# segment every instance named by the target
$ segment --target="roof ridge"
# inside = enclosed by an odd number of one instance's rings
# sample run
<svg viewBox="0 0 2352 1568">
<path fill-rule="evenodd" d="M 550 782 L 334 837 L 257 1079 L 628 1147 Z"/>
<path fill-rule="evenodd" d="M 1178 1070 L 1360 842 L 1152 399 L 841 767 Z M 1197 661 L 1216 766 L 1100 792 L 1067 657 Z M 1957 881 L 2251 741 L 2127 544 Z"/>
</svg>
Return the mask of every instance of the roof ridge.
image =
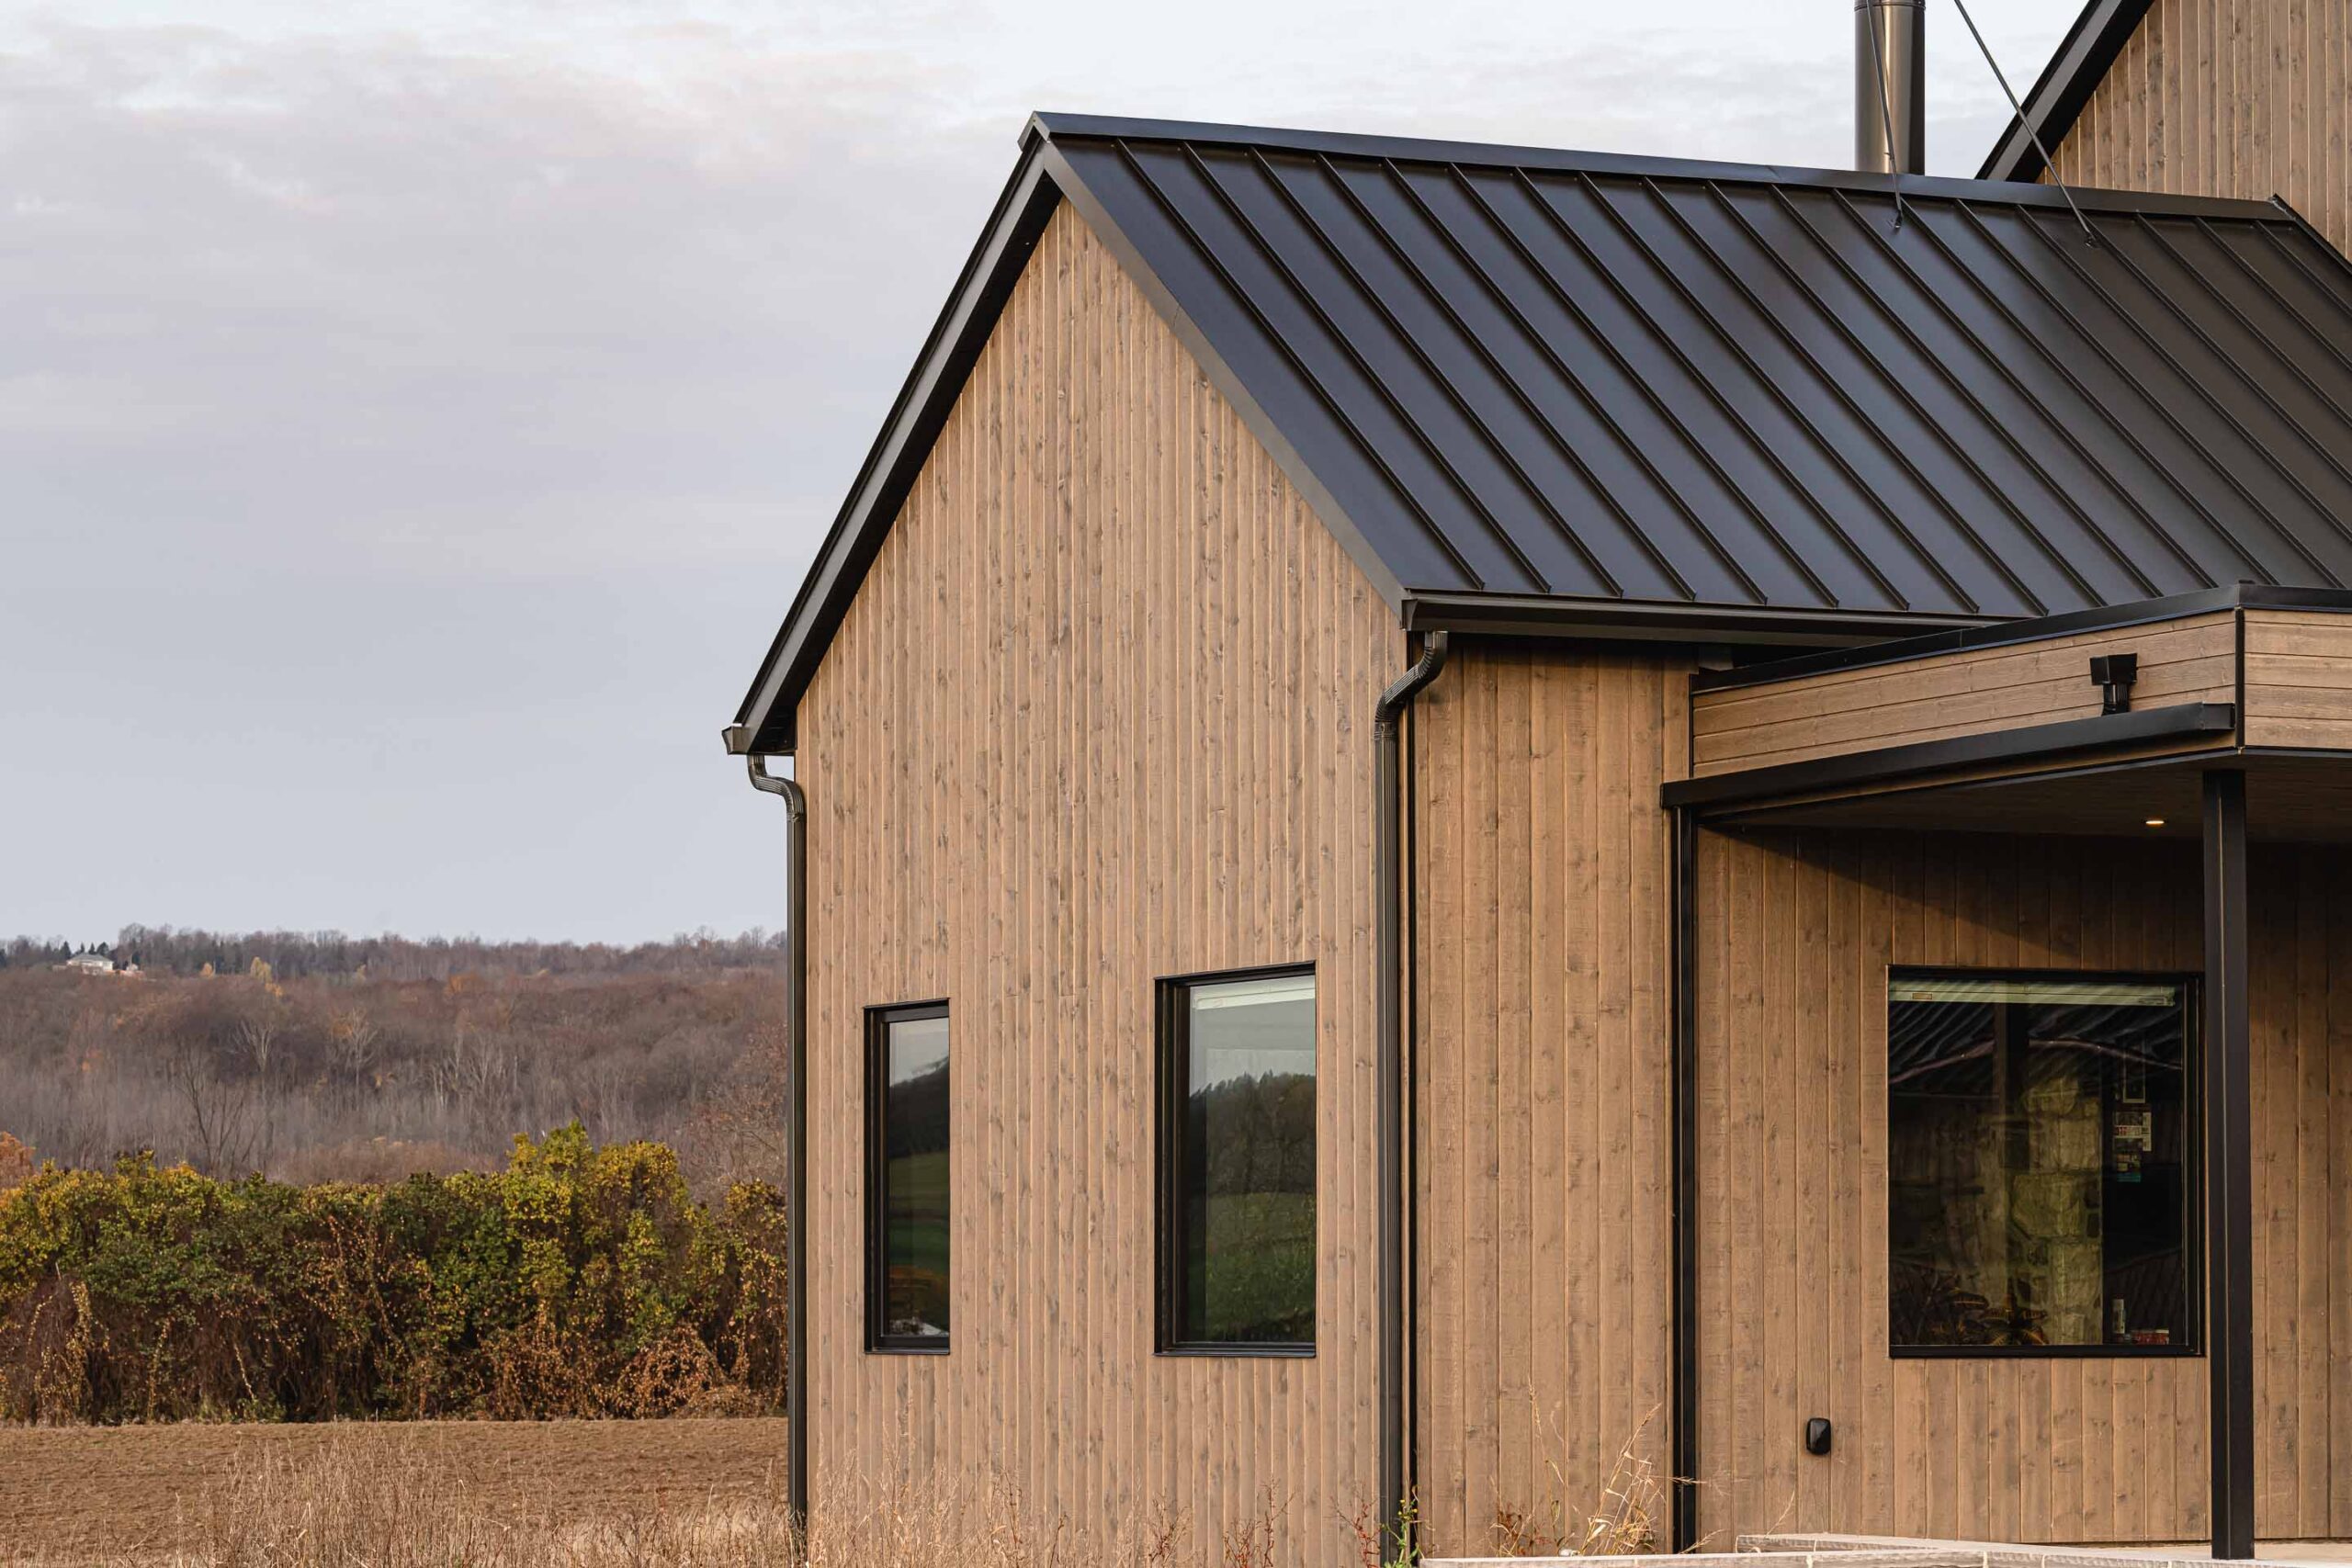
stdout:
<svg viewBox="0 0 2352 1568">
<path fill-rule="evenodd" d="M 1893 186 L 1886 175 L 1856 170 L 1676 157 L 1434 138 L 1038 110 L 1032 113 L 1022 134 L 1024 146 L 1034 141 L 1144 141 L 1250 148 L 1320 155 L 1567 173 L 1834 189 L 1891 195 Z M 2290 221 L 2270 203 L 2262 200 L 2068 186 L 2085 210 L 2168 216 L 2199 216 L 2275 223 Z M 2053 186 L 2018 181 L 1905 174 L 1901 184 L 1905 199 L 1964 200 L 2035 207 L 2063 207 L 2065 194 Z"/>
</svg>

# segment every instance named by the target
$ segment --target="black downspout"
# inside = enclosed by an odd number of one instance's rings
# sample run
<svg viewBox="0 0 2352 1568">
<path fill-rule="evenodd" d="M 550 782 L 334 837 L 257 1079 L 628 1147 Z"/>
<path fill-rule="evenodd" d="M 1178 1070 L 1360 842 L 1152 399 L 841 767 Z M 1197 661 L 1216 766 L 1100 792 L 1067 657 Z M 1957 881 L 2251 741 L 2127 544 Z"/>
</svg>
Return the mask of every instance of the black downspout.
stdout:
<svg viewBox="0 0 2352 1568">
<path fill-rule="evenodd" d="M 1699 1399 L 1697 1091 L 1696 1026 L 1696 858 L 1699 829 L 1695 810 L 1686 807 L 1672 812 L 1673 911 L 1670 1029 L 1671 1086 L 1672 1408 L 1670 1439 L 1670 1551 L 1691 1551 L 1697 1541 Z"/>
<path fill-rule="evenodd" d="M 1408 1462 L 1412 1396 L 1407 1376 L 1408 1292 L 1407 1253 L 1411 1196 L 1407 1184 L 1406 1099 L 1410 1088 L 1404 1025 L 1405 967 L 1403 932 L 1404 880 L 1402 820 L 1404 799 L 1400 721 L 1414 697 L 1435 680 L 1448 658 L 1448 633 L 1428 633 L 1419 660 L 1382 694 L 1375 713 L 1377 826 L 1375 868 L 1378 1066 L 1377 1127 L 1378 1251 L 1376 1303 L 1380 1325 L 1378 1361 L 1380 1507 L 1396 1521 L 1413 1497 L 1414 1480 Z"/>
<path fill-rule="evenodd" d="M 805 793 L 794 779 L 769 775 L 760 756 L 747 757 L 748 777 L 755 789 L 782 796 L 787 814 L 787 971 L 788 975 L 786 1120 L 789 1144 L 786 1179 L 786 1299 L 787 1506 L 805 1540 L 809 1514 L 808 1415 L 807 1391 L 806 1150 L 807 988 L 807 808 Z"/>
</svg>

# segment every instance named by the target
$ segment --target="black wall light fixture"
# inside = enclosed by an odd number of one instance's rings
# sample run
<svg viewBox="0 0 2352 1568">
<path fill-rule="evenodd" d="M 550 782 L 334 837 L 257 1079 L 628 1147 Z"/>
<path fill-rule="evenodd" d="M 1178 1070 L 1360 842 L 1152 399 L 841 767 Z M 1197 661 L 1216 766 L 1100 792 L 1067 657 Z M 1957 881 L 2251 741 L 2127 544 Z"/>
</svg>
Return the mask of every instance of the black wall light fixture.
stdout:
<svg viewBox="0 0 2352 1568">
<path fill-rule="evenodd" d="M 2089 661 L 2091 681 L 2102 688 L 2102 715 L 2115 715 L 2130 711 L 2132 689 L 2137 679 L 2137 653 L 2125 652 L 2094 657 Z"/>
<path fill-rule="evenodd" d="M 1833 1427 L 1829 1419 L 1818 1416 L 1808 1418 L 1805 1426 L 1804 1442 L 1805 1451 L 1808 1455 L 1824 1456 L 1831 1452 L 1833 1442 Z"/>
</svg>

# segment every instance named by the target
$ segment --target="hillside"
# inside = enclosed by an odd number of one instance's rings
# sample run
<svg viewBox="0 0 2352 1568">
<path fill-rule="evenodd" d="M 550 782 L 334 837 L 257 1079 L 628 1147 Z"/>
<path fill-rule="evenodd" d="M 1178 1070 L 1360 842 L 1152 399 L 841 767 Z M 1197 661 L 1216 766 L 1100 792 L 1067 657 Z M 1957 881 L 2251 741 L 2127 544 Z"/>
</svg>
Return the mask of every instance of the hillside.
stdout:
<svg viewBox="0 0 2352 1568">
<path fill-rule="evenodd" d="M 288 933 L 230 934 L 131 926 L 93 951 L 138 973 L 66 970 L 69 944 L 19 939 L 0 949 L 0 1130 L 62 1165 L 99 1168 L 139 1148 L 220 1177 L 256 1170 L 295 1182 L 490 1168 L 501 1164 L 515 1134 L 579 1121 L 598 1144 L 652 1138 L 673 1145 L 698 1190 L 742 1177 L 774 1178 L 780 1155 L 781 942 L 760 932 L 726 940 L 701 935 L 629 948 Z"/>
</svg>

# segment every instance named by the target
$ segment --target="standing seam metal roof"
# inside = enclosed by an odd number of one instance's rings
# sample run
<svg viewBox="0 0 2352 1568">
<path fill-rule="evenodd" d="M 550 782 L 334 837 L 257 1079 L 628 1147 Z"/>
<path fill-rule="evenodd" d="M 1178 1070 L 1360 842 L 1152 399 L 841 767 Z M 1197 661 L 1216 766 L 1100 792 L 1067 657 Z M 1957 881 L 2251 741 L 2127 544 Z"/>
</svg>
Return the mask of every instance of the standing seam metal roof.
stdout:
<svg viewBox="0 0 2352 1568">
<path fill-rule="evenodd" d="M 1045 178 L 1000 207 L 1000 224 L 1039 223 L 1058 190 L 1089 219 L 1410 625 L 1540 623 L 1562 603 L 1652 614 L 1668 626 L 1727 612 L 1893 629 L 2060 613 L 2241 581 L 2335 587 L 2352 579 L 2352 268 L 2284 206 L 2124 193 L 2075 192 L 2098 241 L 2089 244 L 2057 192 L 2029 186 L 1906 177 L 1900 209 L 1884 176 L 1158 122 L 1038 116 L 1027 144 Z M 803 594 L 742 716 L 773 743 L 862 569 L 843 531 L 862 525 L 866 559 L 889 518 L 843 513 L 831 588 Z M 1028 246 L 1009 233 L 995 265 L 1016 272 Z"/>
</svg>

